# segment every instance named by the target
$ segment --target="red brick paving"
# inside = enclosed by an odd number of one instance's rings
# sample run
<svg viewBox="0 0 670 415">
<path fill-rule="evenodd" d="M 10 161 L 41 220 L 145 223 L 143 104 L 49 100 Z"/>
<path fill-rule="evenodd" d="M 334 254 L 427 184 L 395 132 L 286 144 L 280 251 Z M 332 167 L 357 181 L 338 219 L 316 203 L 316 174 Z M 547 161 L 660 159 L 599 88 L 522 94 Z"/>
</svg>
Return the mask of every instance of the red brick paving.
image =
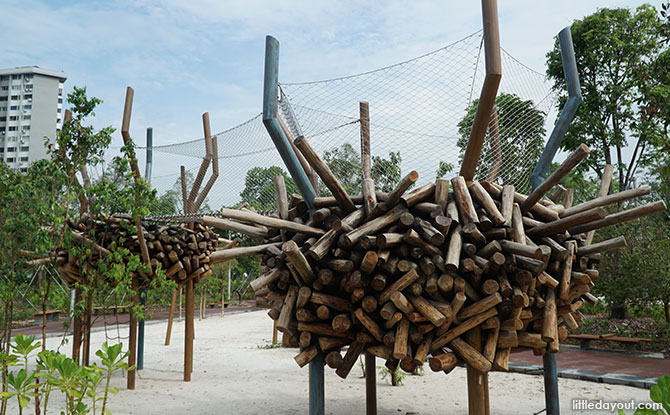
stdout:
<svg viewBox="0 0 670 415">
<path fill-rule="evenodd" d="M 559 368 L 587 370 L 608 373 L 624 374 L 655 378 L 666 375 L 670 375 L 670 360 L 666 359 L 661 359 L 637 357 L 611 353 L 601 353 L 594 351 L 583 351 L 563 350 L 557 354 L 557 364 Z M 525 352 L 515 353 L 510 358 L 510 362 L 537 365 L 542 365 L 542 357 L 534 355 L 532 351 L 523 351 Z"/>
</svg>

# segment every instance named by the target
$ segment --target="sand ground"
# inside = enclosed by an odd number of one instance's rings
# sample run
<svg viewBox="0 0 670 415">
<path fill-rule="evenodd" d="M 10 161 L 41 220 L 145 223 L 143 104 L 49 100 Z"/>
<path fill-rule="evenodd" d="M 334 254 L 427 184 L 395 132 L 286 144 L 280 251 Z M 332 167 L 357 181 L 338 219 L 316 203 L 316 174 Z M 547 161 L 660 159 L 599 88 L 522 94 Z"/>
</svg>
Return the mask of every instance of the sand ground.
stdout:
<svg viewBox="0 0 670 415">
<path fill-rule="evenodd" d="M 134 392 L 125 389 L 126 379 L 118 375 L 112 382 L 121 392 L 112 397 L 109 408 L 113 414 L 268 414 L 306 414 L 308 406 L 308 368 L 300 369 L 293 359 L 297 349 L 262 349 L 258 347 L 271 343 L 272 323 L 263 310 L 197 320 L 195 327 L 196 336 L 192 382 L 182 382 L 184 323 L 175 323 L 171 345 L 164 346 L 166 323 L 147 324 L 146 331 L 144 370 L 139 372 Z M 426 364 L 425 376 L 407 376 L 404 386 L 391 387 L 388 380 L 378 379 L 378 414 L 467 414 L 467 397 L 465 369 L 458 368 L 447 376 L 442 373 L 432 373 Z M 491 414 L 534 414 L 544 409 L 543 376 L 499 373 L 490 373 Z M 573 399 L 649 402 L 648 390 L 559 378 L 561 412 L 565 414 L 580 413 L 613 413 L 609 411 L 578 411 L 571 409 Z M 326 414 L 351 415 L 365 413 L 364 381 L 361 367 L 355 367 L 346 380 L 341 379 L 330 369 L 326 367 Z M 92 334 L 92 344 L 96 349 L 106 338 L 106 332 L 100 331 Z M 47 342 L 49 348 L 57 348 L 62 338 L 50 338 Z M 18 413 L 13 401 L 7 414 Z M 122 327 L 119 334 L 127 337 L 127 328 Z M 50 407 L 49 413 L 59 413 L 55 405 Z M 69 353 L 70 347 L 66 345 L 61 349 Z M 116 335 L 115 329 L 107 335 Z M 378 358 L 378 367 L 384 364 Z M 31 408 L 23 413 L 33 413 Z"/>
</svg>

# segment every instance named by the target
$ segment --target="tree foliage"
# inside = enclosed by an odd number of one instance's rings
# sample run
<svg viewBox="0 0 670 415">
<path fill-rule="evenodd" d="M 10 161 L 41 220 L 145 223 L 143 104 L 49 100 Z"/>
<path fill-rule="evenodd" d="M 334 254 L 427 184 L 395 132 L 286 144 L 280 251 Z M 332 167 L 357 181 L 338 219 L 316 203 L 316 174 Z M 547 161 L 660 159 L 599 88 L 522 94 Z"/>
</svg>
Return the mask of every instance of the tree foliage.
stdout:
<svg viewBox="0 0 670 415">
<path fill-rule="evenodd" d="M 503 160 L 498 176 L 499 183 L 516 183 L 520 177 L 529 178 L 543 149 L 545 136 L 544 121 L 546 114 L 536 108 L 531 100 L 524 100 L 513 94 L 502 93 L 494 100 L 498 118 L 498 126 L 502 160 Z M 460 154 L 461 160 L 466 149 L 478 103 L 478 98 L 471 103 L 466 115 L 458 124 L 458 130 L 460 137 L 457 144 L 460 148 Z M 477 168 L 476 175 L 480 180 L 485 179 L 493 167 L 494 161 L 493 151 L 489 145 L 485 144 L 482 150 Z M 485 143 L 491 143 L 490 130 Z M 518 191 L 526 192 L 530 189 L 519 188 Z M 442 169 L 437 172 L 441 173 Z"/>
<path fill-rule="evenodd" d="M 617 169 L 620 190 L 628 188 L 640 162 L 644 160 L 645 154 L 660 139 L 658 124 L 659 107 L 657 99 L 668 91 L 659 91 L 658 84 L 668 72 L 656 63 L 662 51 L 660 19 L 655 9 L 649 5 L 642 5 L 634 11 L 625 8 L 600 10 L 595 13 L 573 23 L 571 29 L 583 99 L 562 143 L 563 150 L 573 150 L 583 142 L 591 148 L 591 156 L 577 167 L 583 172 L 588 169 L 600 176 L 605 164 L 614 164 Z M 560 96 L 558 104 L 561 108 L 567 99 L 559 47 L 556 41 L 554 48 L 547 55 L 547 74 Z M 624 160 L 623 149 L 632 142 L 635 150 L 630 160 Z"/>
<path fill-rule="evenodd" d="M 297 186 L 287 173 L 281 168 L 277 166 L 271 166 L 269 167 L 255 167 L 247 171 L 245 179 L 245 186 L 242 192 L 240 193 L 241 201 L 247 203 L 255 209 L 259 211 L 263 211 L 276 210 L 276 195 L 273 181 L 274 177 L 281 175 L 284 179 L 288 196 L 292 194 L 299 194 Z"/>
</svg>

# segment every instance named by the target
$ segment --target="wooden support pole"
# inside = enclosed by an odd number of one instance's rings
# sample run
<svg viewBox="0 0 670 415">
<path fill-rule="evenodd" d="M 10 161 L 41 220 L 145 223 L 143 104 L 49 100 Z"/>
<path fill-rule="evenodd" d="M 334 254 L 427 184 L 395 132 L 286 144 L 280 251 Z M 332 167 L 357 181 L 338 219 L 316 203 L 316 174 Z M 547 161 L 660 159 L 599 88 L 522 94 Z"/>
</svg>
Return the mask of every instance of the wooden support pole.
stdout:
<svg viewBox="0 0 670 415">
<path fill-rule="evenodd" d="M 185 330 L 184 361 L 184 381 L 189 382 L 191 381 L 191 376 L 193 368 L 193 351 L 194 329 L 194 283 L 193 279 L 189 279 L 186 284 L 185 297 L 186 295 Z"/>
<path fill-rule="evenodd" d="M 567 217 L 596 207 L 600 207 L 643 196 L 648 195 L 651 190 L 649 186 L 642 186 L 642 187 L 627 190 L 609 195 L 605 195 L 566 209 L 560 217 Z"/>
<path fill-rule="evenodd" d="M 133 368 L 127 372 L 127 389 L 131 390 L 135 390 L 135 382 L 136 370 L 134 367 L 136 363 L 137 349 L 137 318 L 132 309 L 129 314 L 130 318 L 129 329 L 129 346 L 128 365 Z M 133 310 L 139 305 L 139 276 L 135 275 L 132 278 L 132 290 L 134 291 L 133 298 Z"/>
<path fill-rule="evenodd" d="M 376 360 L 375 356 L 369 353 L 365 353 L 365 367 L 366 389 L 366 415 L 377 415 L 377 407 L 376 384 Z"/>
<path fill-rule="evenodd" d="M 577 249 L 577 256 L 586 256 L 608 251 L 616 249 L 627 246 L 627 244 L 624 236 L 621 236 L 591 245 L 588 244 Z"/>
<path fill-rule="evenodd" d="M 602 219 L 593 221 L 567 230 L 573 235 L 590 231 L 613 225 L 645 216 L 661 211 L 667 210 L 664 201 L 657 201 L 648 204 L 624 211 L 615 214 L 609 215 Z"/>
<path fill-rule="evenodd" d="M 496 0 L 482 0 L 482 11 L 484 34 L 486 73 L 475 115 L 471 132 L 459 174 L 467 180 L 473 180 L 492 112 L 495 104 L 495 100 L 502 75 L 499 31 L 497 5 Z"/>
<path fill-rule="evenodd" d="M 177 298 L 177 294 L 178 288 L 174 288 L 172 294 L 170 310 L 168 318 L 168 322 L 165 340 L 165 346 L 168 346 L 170 344 L 172 328 L 173 324 Z"/>
</svg>

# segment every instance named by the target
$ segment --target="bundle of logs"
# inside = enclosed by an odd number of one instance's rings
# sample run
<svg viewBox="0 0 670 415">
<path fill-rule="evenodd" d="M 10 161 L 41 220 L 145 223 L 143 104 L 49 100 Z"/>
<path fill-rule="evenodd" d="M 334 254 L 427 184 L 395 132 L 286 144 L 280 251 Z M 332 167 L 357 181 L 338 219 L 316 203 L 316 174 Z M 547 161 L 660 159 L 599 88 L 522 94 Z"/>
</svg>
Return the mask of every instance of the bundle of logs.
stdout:
<svg viewBox="0 0 670 415">
<path fill-rule="evenodd" d="M 606 216 L 604 206 L 649 194 L 649 187 L 623 191 L 569 208 L 542 198 L 590 151 L 583 145 L 570 155 L 562 165 L 528 196 L 515 192 L 514 186 L 474 181 L 468 183 L 460 176 L 449 181 L 440 179 L 407 192 L 419 177 L 414 171 L 402 179 L 391 193 L 375 192 L 368 179 L 363 182 L 363 196 L 350 197 L 302 137 L 295 142 L 335 197 L 316 197 L 311 213 L 298 195 L 286 202 L 285 190 L 275 181 L 279 211 L 276 218 L 224 209 L 222 219 L 205 217 L 203 223 L 224 229 L 267 226 L 264 245 L 219 251 L 213 255 L 214 263 L 243 255 L 262 254 L 265 274 L 250 283 L 260 302 L 268 306 L 285 345 L 301 347 L 295 361 L 302 367 L 321 354 L 340 377 L 346 377 L 362 352 L 386 359 L 387 367 L 411 372 L 428 359 L 431 369 L 448 373 L 459 363 L 465 363 L 480 371 L 507 370 L 511 351 L 531 348 L 537 354 L 556 353 L 568 330 L 577 327 L 581 305 L 598 301 L 589 291 L 597 279 L 600 253 L 626 245 L 623 236 L 591 245 L 586 242 L 588 232 L 666 209 L 661 201 Z M 482 347 L 473 347 L 468 335 L 476 332 Z"/>
<path fill-rule="evenodd" d="M 143 225 L 142 231 L 153 272 L 159 267 L 165 271 L 167 277 L 181 284 L 191 279 L 197 282 L 211 273 L 210 255 L 215 250 L 219 237 L 211 230 L 200 224 L 193 224 L 191 230 L 188 225 L 176 226 L 160 226 L 153 224 Z M 111 258 L 112 245 L 117 249 L 126 248 L 132 254 L 141 256 L 142 247 L 131 214 L 119 214 L 103 217 L 101 221 L 85 214 L 77 223 L 69 223 L 74 241 L 81 246 L 90 249 L 91 254 L 86 259 L 86 264 L 82 264 L 81 260 L 67 251 L 58 251 L 56 262 L 63 280 L 70 285 L 81 281 L 81 269 L 83 265 L 95 267 L 101 258 Z M 150 283 L 152 277 L 138 268 L 139 281 L 142 285 Z"/>
</svg>

